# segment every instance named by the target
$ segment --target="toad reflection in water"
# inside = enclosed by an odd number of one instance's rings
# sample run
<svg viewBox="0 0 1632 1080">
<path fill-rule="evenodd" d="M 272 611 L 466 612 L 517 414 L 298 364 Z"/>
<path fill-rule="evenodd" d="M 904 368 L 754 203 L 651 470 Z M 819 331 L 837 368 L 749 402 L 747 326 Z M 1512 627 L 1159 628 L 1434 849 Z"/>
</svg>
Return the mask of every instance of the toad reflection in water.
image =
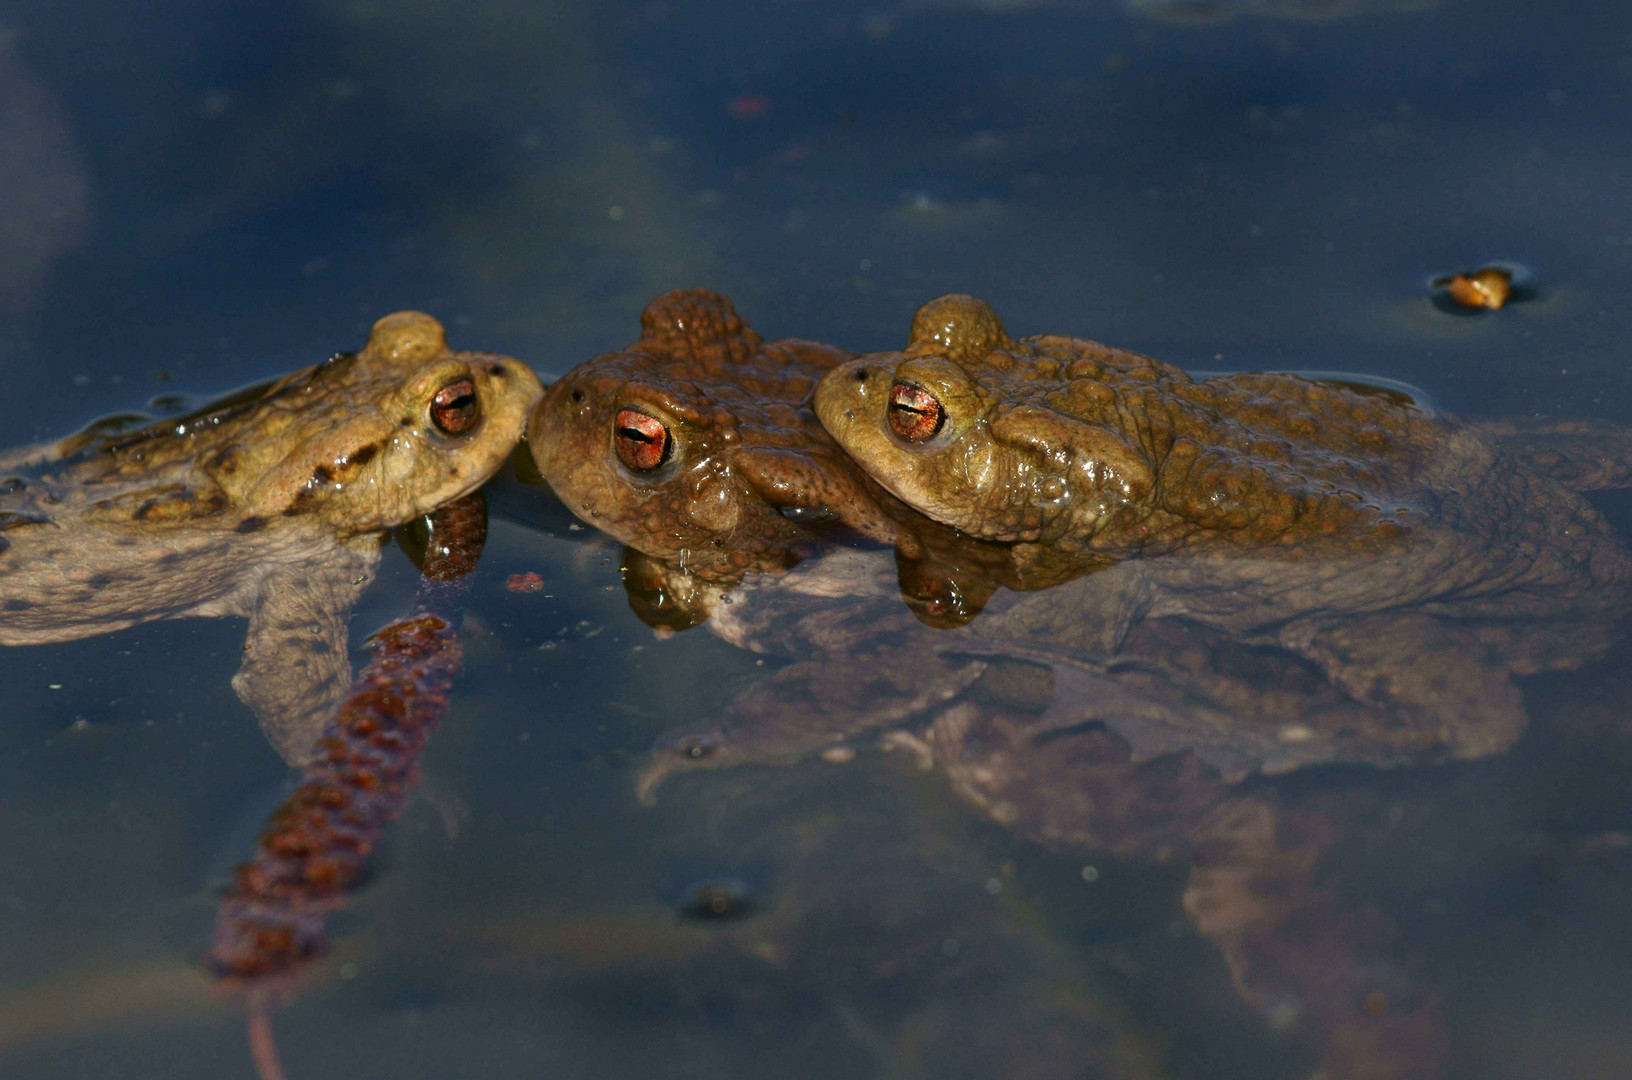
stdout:
<svg viewBox="0 0 1632 1080">
<path fill-rule="evenodd" d="M 1261 782 L 1236 789 L 1196 751 L 1182 748 L 1187 731 L 1204 750 L 1229 749 L 1232 723 L 1242 727 L 1242 753 L 1252 752 L 1256 727 L 1288 732 L 1298 724 L 1344 716 L 1353 724 L 1371 722 L 1378 754 L 1390 752 L 1387 707 L 1358 705 L 1287 652 L 1255 649 L 1180 617 L 1143 620 L 1107 658 L 1061 646 L 1049 663 L 1038 663 L 1030 642 L 1007 643 L 1000 635 L 1019 607 L 1057 598 L 1062 605 L 1094 576 L 1021 598 L 1001 596 L 965 629 L 931 630 L 900 608 L 888 559 L 877 553 L 840 552 L 777 577 L 751 578 L 716 610 L 708 626 L 753 650 L 794 661 L 731 701 L 720 726 L 674 731 L 638 779 L 645 800 L 675 771 L 736 765 L 785 764 L 850 746 L 869 735 L 943 773 L 956 791 L 992 819 L 1032 839 L 1121 858 L 1189 861 L 1184 907 L 1195 928 L 1220 949 L 1243 996 L 1277 1030 L 1297 1032 L 1331 1078 L 1434 1076 L 1446 1049 L 1432 995 L 1390 951 L 1392 928 L 1374 913 L 1346 910 L 1321 877 L 1323 858 L 1351 824 L 1337 807 L 1284 802 Z M 1141 753 L 1124 733 L 1145 726 L 1163 731 L 1174 750 Z"/>
<path fill-rule="evenodd" d="M 1317 871 L 1348 823 L 1340 807 L 1289 806 L 1266 783 L 1231 787 L 1247 777 L 1336 761 L 1395 765 L 1491 755 L 1511 745 L 1526 717 L 1513 677 L 1579 666 L 1602 653 L 1628 600 L 1629 555 L 1576 492 L 1626 482 L 1626 436 L 1567 425 L 1530 431 L 1432 418 L 1400 398 L 1278 374 L 1194 381 L 1168 365 L 1072 338 L 1009 339 L 985 305 L 955 296 L 921 311 L 907 353 L 858 358 L 830 369 L 816 400 L 839 442 L 903 501 L 998 543 L 1010 569 L 1052 556 L 1088 574 L 1033 594 L 996 593 L 981 616 L 949 633 L 927 629 L 896 601 L 891 561 L 879 552 L 841 550 L 783 573 L 752 575 L 720 606 L 721 586 L 638 562 L 655 596 L 699 596 L 716 632 L 745 647 L 796 661 L 741 695 L 718 728 L 678 731 L 640 778 L 645 798 L 676 768 L 794 760 L 874 731 L 945 772 L 956 790 L 998 821 L 1041 841 L 1134 856 L 1188 855 L 1185 907 L 1195 927 L 1221 949 L 1241 993 L 1276 1027 L 1301 1032 L 1329 1077 L 1435 1075 L 1446 1050 L 1432 995 L 1390 952 L 1387 923 L 1343 908 Z M 552 438 L 548 399 L 532 423 L 533 446 Z M 621 428 L 609 422 L 599 435 L 602 456 L 615 454 Z M 1091 472 L 1118 481 L 1111 494 L 1077 482 Z M 724 400 L 694 372 L 683 391 Z M 776 489 L 782 506 L 801 502 L 792 482 Z M 961 558 L 959 592 L 980 574 Z M 801 489 L 818 511 L 827 486 Z M 1112 419 L 1096 429 L 1087 402 Z M 610 488 L 596 508 L 615 517 Z"/>
<path fill-rule="evenodd" d="M 250 618 L 242 665 L 232 683 L 286 761 L 301 765 L 351 675 L 345 644 L 350 609 L 377 569 L 384 531 L 472 491 L 500 466 L 521 437 L 526 417 L 541 388 L 529 367 L 505 356 L 449 350 L 441 324 L 421 313 L 401 312 L 378 321 L 364 349 L 220 400 L 191 415 L 124 432 L 94 429 L 50 447 L 0 455 L 0 644 L 15 646 L 77 639 L 167 617 L 238 615 Z"/>
</svg>

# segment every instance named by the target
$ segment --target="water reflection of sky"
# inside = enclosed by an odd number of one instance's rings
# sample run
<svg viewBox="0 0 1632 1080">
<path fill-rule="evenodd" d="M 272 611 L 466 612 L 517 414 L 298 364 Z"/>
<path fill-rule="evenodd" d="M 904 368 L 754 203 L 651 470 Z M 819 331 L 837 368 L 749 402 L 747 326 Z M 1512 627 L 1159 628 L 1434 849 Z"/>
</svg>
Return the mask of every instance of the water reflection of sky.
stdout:
<svg viewBox="0 0 1632 1080">
<path fill-rule="evenodd" d="M 1016 332 L 1078 332 L 1194 366 L 1368 371 L 1421 385 L 1451 411 L 1632 418 L 1623 303 L 1632 275 L 1629 12 L 1613 4 L 1445 3 L 1424 11 L 1190 22 L 1138 17 L 1111 3 L 444 4 L 315 2 L 286 7 L 0 3 L 7 207 L 0 207 L 0 371 L 15 402 L 8 444 L 47 437 L 167 391 L 218 391 L 359 344 L 375 316 L 412 305 L 443 317 L 456 344 L 512 352 L 551 372 L 633 337 L 640 305 L 666 288 L 704 283 L 729 294 L 761 330 L 871 348 L 897 345 L 918 302 L 953 289 L 987 297 Z M 489 559 L 460 712 L 434 743 L 429 769 L 441 798 L 470 812 L 456 841 L 429 808 L 412 813 L 341 946 L 356 978 L 328 978 L 280 1018 L 293 1074 L 536 1075 L 542 1060 L 565 1075 L 741 1073 L 915 1075 L 892 1025 L 912 1018 L 933 1034 L 973 1022 L 982 977 L 1015 1001 L 1052 987 L 1051 1015 L 1091 1016 L 1154 1075 L 1298 1075 L 1297 1053 L 1257 1031 L 1209 949 L 1179 932 L 1173 873 L 1131 867 L 1082 902 L 1079 859 L 982 826 L 938 786 L 718 775 L 683 786 L 658 814 L 632 803 L 629 766 L 659 732 L 714 705 L 695 668 L 745 682 L 754 662 L 699 633 L 657 647 L 624 609 L 613 548 L 503 527 Z M 0 948 L 0 1073 L 15 1075 L 229 1075 L 242 1059 L 242 1028 L 193 975 L 217 881 L 280 788 L 281 771 L 228 689 L 242 628 L 190 622 L 0 656 L 8 686 Z M 1528 686 L 1538 731 L 1568 730 L 1520 760 L 1377 780 L 1415 831 L 1357 853 L 1361 898 L 1384 907 L 1440 980 L 1459 1047 L 1458 1076 L 1625 1075 L 1627 856 L 1581 844 L 1628 828 L 1613 782 L 1628 757 L 1588 738 L 1623 727 L 1625 648 L 1580 680 L 1551 675 Z M 921 959 L 962 933 L 1008 940 L 946 978 L 971 1001 L 911 1013 L 848 967 L 843 942 L 876 941 Z M 1452 318 L 1428 305 L 1427 278 L 1494 258 L 1526 264 L 1540 295 L 1495 317 Z M 673 919 L 672 894 L 709 875 L 749 877 L 769 890 L 771 912 L 715 938 Z M 365 600 L 358 631 L 397 615 L 413 588 L 402 565 Z M 896 922 L 966 927 L 922 939 L 878 929 L 878 894 L 899 895 Z M 548 602 L 504 593 L 505 573 L 547 569 Z M 845 864 L 846 828 L 866 828 L 882 855 Z M 910 890 L 889 873 L 890 854 L 931 866 Z M 1001 1041 L 971 1049 L 965 1075 L 1002 1055 Z M 1168 964 L 1179 991 L 1139 975 Z M 907 965 L 918 990 L 946 973 Z"/>
</svg>

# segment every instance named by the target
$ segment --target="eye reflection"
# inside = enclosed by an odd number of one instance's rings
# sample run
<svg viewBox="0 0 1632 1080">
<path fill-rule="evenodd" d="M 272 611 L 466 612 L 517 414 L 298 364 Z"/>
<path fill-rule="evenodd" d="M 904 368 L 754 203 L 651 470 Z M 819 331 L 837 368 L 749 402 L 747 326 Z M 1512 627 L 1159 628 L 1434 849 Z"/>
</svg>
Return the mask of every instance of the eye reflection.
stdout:
<svg viewBox="0 0 1632 1080">
<path fill-rule="evenodd" d="M 615 423 L 614 443 L 621 461 L 629 468 L 637 472 L 650 472 L 668 461 L 672 441 L 667 428 L 657 419 L 643 412 L 627 408 L 619 411 Z"/>
<path fill-rule="evenodd" d="M 437 429 L 448 435 L 461 435 L 473 430 L 480 416 L 480 405 L 472 380 L 468 378 L 462 378 L 444 385 L 431 400 L 430 415 L 432 422 Z"/>
<path fill-rule="evenodd" d="M 900 437 L 911 442 L 923 442 L 935 436 L 943 426 L 945 415 L 942 405 L 930 392 L 912 383 L 896 382 L 891 387 L 887 411 L 890 428 Z"/>
</svg>

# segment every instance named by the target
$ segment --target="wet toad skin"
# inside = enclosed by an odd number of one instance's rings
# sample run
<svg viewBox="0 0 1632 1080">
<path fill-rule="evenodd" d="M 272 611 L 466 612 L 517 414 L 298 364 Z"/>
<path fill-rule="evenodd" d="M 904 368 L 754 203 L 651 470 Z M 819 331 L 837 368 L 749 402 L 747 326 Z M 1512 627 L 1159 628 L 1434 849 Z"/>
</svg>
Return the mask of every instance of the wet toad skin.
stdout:
<svg viewBox="0 0 1632 1080">
<path fill-rule="evenodd" d="M 837 449 L 815 418 L 809 403 L 817 378 L 853 355 L 833 346 L 802 340 L 765 341 L 739 317 L 727 299 L 705 290 L 681 290 L 657 298 L 641 313 L 642 336 L 628 347 L 584 362 L 549 387 L 530 421 L 529 443 L 540 473 L 575 515 L 647 555 L 672 561 L 704 579 L 731 578 L 747 570 L 789 565 L 795 549 L 825 523 L 888 542 L 895 534 L 885 494 Z"/>
<path fill-rule="evenodd" d="M 954 294 L 926 304 L 916 315 L 905 350 L 857 358 L 827 375 L 817 393 L 817 412 L 836 440 L 880 482 L 914 508 L 969 534 L 995 540 L 1049 544 L 1119 555 L 1159 551 L 1219 539 L 1254 545 L 1283 544 L 1338 534 L 1364 541 L 1398 532 L 1426 511 L 1420 478 L 1426 456 L 1450 442 L 1443 424 L 1394 400 L 1290 375 L 1245 374 L 1197 381 L 1170 364 L 1084 340 L 1050 335 L 1014 341 L 987 304 Z"/>
<path fill-rule="evenodd" d="M 324 714 L 351 680 L 344 635 L 350 608 L 376 568 L 384 531 L 475 489 L 500 466 L 517 443 L 541 386 L 529 367 L 505 356 L 449 350 L 441 324 L 425 314 L 403 311 L 376 322 L 364 349 L 233 395 L 192 414 L 125 434 L 81 436 L 41 450 L 13 452 L 0 463 L 0 645 L 21 645 L 72 640 L 166 617 L 241 615 L 250 618 L 244 661 L 234 685 L 287 760 L 300 762 Z"/>
<path fill-rule="evenodd" d="M 1231 625 L 1270 624 L 1287 612 L 1360 613 L 1444 603 L 1467 615 L 1564 620 L 1580 608 L 1595 622 L 1625 597 L 1632 574 L 1626 550 L 1579 492 L 1624 483 L 1632 442 L 1621 432 L 1480 426 L 1428 415 L 1394 399 L 1286 374 L 1248 374 L 1197 381 L 1170 365 L 1083 340 L 1048 336 L 1014 341 L 985 304 L 965 296 L 948 296 L 919 311 L 906 351 L 859 357 L 825 375 L 816 395 L 817 412 L 837 440 L 879 481 L 913 507 L 972 535 L 1113 559 L 1188 551 L 1208 556 L 1202 560 L 1150 560 L 1152 572 L 1187 592 L 1187 611 L 1205 604 Z M 1243 587 L 1258 595 L 1251 605 L 1226 591 Z M 1221 573 L 1195 563 L 1231 562 Z M 1183 585 L 1185 574 L 1213 580 Z"/>
<path fill-rule="evenodd" d="M 823 376 L 814 404 L 823 424 L 872 477 L 916 510 L 974 537 L 1115 557 L 1233 545 L 1265 551 L 1320 545 L 1329 556 L 1338 542 L 1378 551 L 1400 536 L 1451 530 L 1471 539 L 1487 531 L 1522 547 L 1562 547 L 1576 560 L 1587 559 L 1601 526 L 1576 493 L 1626 485 L 1632 460 L 1632 433 L 1589 423 L 1467 423 L 1432 414 L 1396 393 L 1356 383 L 1282 373 L 1248 373 L 1197 379 L 1170 364 L 1088 340 L 1047 334 L 1015 341 L 984 302 L 954 293 L 924 305 L 916 314 L 905 350 L 857 357 Z M 1548 522 L 1540 530 L 1514 523 L 1519 519 Z"/>
</svg>

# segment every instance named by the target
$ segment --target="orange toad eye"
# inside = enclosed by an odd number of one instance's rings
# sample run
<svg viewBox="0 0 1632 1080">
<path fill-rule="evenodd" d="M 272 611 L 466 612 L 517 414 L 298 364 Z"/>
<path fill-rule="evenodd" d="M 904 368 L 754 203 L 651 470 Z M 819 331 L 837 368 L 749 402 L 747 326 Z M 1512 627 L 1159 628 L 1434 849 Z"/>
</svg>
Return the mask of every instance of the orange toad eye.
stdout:
<svg viewBox="0 0 1632 1080">
<path fill-rule="evenodd" d="M 668 461 L 671 439 L 667 428 L 656 418 L 634 409 L 623 409 L 616 415 L 615 442 L 619 457 L 627 467 L 637 472 L 650 472 Z"/>
<path fill-rule="evenodd" d="M 941 403 L 928 391 L 911 383 L 897 382 L 891 386 L 887 411 L 890 427 L 898 436 L 911 442 L 923 442 L 935 436 L 943 425 L 945 414 Z"/>
<path fill-rule="evenodd" d="M 447 384 L 436 393 L 430 404 L 430 417 L 435 427 L 447 435 L 461 435 L 473 430 L 480 416 L 480 404 L 472 381 L 468 378 L 462 378 Z"/>
</svg>

